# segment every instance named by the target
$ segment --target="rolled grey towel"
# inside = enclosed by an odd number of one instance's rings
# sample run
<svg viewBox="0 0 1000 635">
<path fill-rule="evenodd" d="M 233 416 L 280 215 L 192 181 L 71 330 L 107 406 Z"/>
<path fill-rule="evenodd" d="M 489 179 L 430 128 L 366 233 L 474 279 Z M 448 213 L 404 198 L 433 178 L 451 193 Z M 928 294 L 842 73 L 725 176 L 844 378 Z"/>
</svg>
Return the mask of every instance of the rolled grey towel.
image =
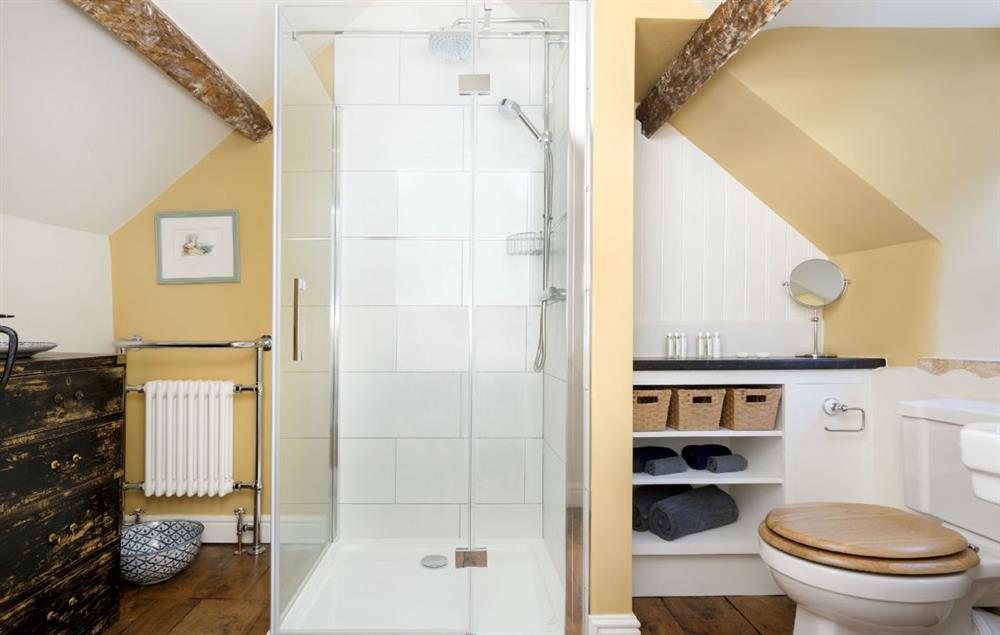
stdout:
<svg viewBox="0 0 1000 635">
<path fill-rule="evenodd" d="M 648 519 L 650 507 L 656 502 L 675 495 L 692 490 L 692 486 L 687 484 L 673 484 L 669 485 L 650 485 L 634 487 L 632 492 L 633 502 L 633 529 L 637 531 L 648 531 Z"/>
<path fill-rule="evenodd" d="M 748 465 L 747 459 L 741 455 L 737 454 L 732 455 L 716 456 L 708 458 L 706 465 L 706 469 L 711 472 L 716 473 L 737 472 L 745 470 Z"/>
<path fill-rule="evenodd" d="M 684 459 L 678 456 L 663 458 L 646 461 L 645 472 L 650 475 L 656 476 L 673 474 L 685 472 L 688 466 Z"/>
<path fill-rule="evenodd" d="M 677 456 L 677 452 L 672 449 L 667 447 L 651 446 L 633 447 L 633 473 L 642 473 L 645 469 L 645 462 L 656 459 Z"/>
<path fill-rule="evenodd" d="M 649 530 L 664 540 L 672 540 L 688 535 L 734 523 L 739 519 L 739 512 L 736 504 L 731 496 L 714 485 L 709 485 L 658 501 L 651 506 L 648 520 Z"/>
</svg>

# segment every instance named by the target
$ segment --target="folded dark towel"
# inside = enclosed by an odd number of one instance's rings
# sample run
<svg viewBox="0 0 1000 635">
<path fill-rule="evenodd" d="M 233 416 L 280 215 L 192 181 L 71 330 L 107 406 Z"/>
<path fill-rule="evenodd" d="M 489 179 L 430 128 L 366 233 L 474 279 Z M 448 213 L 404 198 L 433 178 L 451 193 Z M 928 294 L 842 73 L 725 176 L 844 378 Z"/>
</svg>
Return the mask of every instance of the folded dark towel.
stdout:
<svg viewBox="0 0 1000 635">
<path fill-rule="evenodd" d="M 656 476 L 681 473 L 687 471 L 687 465 L 683 458 L 677 456 L 647 461 L 645 465 L 645 472 L 650 475 Z"/>
<path fill-rule="evenodd" d="M 731 455 L 715 456 L 710 457 L 706 463 L 706 469 L 711 472 L 716 473 L 737 472 L 745 470 L 748 465 L 747 459 L 741 455 L 736 454 Z"/>
<path fill-rule="evenodd" d="M 633 473 L 642 473 L 645 469 L 645 465 L 647 461 L 663 458 L 678 456 L 676 452 L 670 448 L 654 446 L 645 446 L 633 448 Z"/>
<path fill-rule="evenodd" d="M 731 496 L 714 485 L 702 487 L 655 502 L 650 508 L 648 519 L 649 530 L 664 540 L 673 540 L 684 536 L 734 523 L 740 518 L 737 505 Z"/>
<path fill-rule="evenodd" d="M 658 501 L 692 490 L 692 485 L 650 485 L 634 487 L 632 495 L 633 499 L 633 529 L 637 531 L 645 531 L 649 530 L 648 519 L 650 507 Z"/>
<path fill-rule="evenodd" d="M 716 456 L 728 455 L 732 454 L 731 450 L 725 446 L 714 444 L 706 444 L 702 445 L 688 445 L 683 448 L 681 454 L 691 469 L 702 470 L 706 469 L 706 464 L 709 457 Z"/>
</svg>

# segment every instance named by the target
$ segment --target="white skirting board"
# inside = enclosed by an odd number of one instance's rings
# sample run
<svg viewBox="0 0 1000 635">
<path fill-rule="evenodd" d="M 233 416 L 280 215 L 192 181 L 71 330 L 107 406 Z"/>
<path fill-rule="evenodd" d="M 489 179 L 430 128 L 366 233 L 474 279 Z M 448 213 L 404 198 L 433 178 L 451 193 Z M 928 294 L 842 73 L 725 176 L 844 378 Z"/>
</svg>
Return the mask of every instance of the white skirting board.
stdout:
<svg viewBox="0 0 1000 635">
<path fill-rule="evenodd" d="M 326 518 L 322 516 L 297 516 L 282 516 L 281 526 L 283 543 L 318 544 L 329 542 L 330 538 Z M 193 515 L 171 514 L 162 515 L 144 514 L 142 518 L 143 522 L 181 518 L 202 523 L 205 527 L 202 539 L 202 543 L 223 543 L 230 544 L 236 542 L 235 531 L 236 520 L 235 515 Z M 262 519 L 262 542 L 271 543 L 271 517 L 266 515 Z M 244 540 L 249 541 L 252 535 L 248 531 L 244 536 Z M 126 525 L 132 522 L 131 516 L 125 516 Z"/>
<path fill-rule="evenodd" d="M 588 618 L 588 635 L 640 635 L 640 623 L 636 616 L 630 612 L 626 614 L 612 614 L 590 615 Z"/>
<path fill-rule="evenodd" d="M 782 593 L 774 582 L 768 569 L 758 555 L 714 555 L 707 556 L 633 556 L 633 597 L 717 596 L 726 595 L 774 595 Z"/>
</svg>

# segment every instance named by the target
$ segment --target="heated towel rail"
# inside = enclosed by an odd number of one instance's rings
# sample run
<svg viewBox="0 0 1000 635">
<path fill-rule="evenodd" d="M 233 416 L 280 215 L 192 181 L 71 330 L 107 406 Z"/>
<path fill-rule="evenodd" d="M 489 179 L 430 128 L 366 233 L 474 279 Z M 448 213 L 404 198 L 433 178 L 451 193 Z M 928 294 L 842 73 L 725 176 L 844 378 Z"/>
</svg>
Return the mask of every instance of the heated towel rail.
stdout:
<svg viewBox="0 0 1000 635">
<path fill-rule="evenodd" d="M 146 349 L 210 349 L 255 350 L 255 383 L 251 385 L 239 384 L 234 385 L 234 393 L 253 392 L 256 398 L 255 421 L 255 458 L 254 479 L 250 482 L 234 482 L 233 490 L 253 489 L 254 493 L 252 505 L 252 521 L 248 524 L 245 519 L 245 509 L 241 507 L 235 510 L 237 551 L 253 555 L 260 555 L 265 549 L 262 543 L 261 528 L 261 512 L 263 457 L 263 353 L 272 349 L 273 341 L 271 335 L 264 335 L 254 340 L 204 341 L 147 341 L 135 334 L 132 338 L 116 342 L 119 353 L 124 355 L 131 351 Z M 144 385 L 126 384 L 125 392 L 144 393 Z M 144 482 L 124 482 L 124 490 L 141 490 Z M 248 531 L 252 531 L 252 546 L 243 548 L 243 534 Z"/>
</svg>

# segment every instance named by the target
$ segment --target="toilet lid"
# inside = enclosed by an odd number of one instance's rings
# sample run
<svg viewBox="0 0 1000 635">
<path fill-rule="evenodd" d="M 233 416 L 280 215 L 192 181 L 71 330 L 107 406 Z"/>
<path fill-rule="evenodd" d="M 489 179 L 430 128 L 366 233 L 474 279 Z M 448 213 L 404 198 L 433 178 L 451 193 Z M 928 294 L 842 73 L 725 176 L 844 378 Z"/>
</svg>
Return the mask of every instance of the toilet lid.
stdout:
<svg viewBox="0 0 1000 635">
<path fill-rule="evenodd" d="M 967 548 L 958 553 L 943 557 L 899 559 L 856 556 L 819 549 L 791 541 L 771 531 L 765 522 L 759 526 L 759 534 L 763 541 L 776 549 L 792 556 L 827 566 L 867 573 L 885 575 L 908 575 L 921 576 L 954 574 L 966 572 L 979 564 L 979 556 L 971 549 Z"/>
<path fill-rule="evenodd" d="M 892 559 L 938 558 L 957 554 L 967 550 L 968 543 L 962 535 L 935 522 L 901 510 L 882 506 L 851 503 L 802 503 L 781 506 L 772 510 L 766 517 L 765 524 L 774 533 L 794 543 L 841 554 L 873 558 Z"/>
</svg>

